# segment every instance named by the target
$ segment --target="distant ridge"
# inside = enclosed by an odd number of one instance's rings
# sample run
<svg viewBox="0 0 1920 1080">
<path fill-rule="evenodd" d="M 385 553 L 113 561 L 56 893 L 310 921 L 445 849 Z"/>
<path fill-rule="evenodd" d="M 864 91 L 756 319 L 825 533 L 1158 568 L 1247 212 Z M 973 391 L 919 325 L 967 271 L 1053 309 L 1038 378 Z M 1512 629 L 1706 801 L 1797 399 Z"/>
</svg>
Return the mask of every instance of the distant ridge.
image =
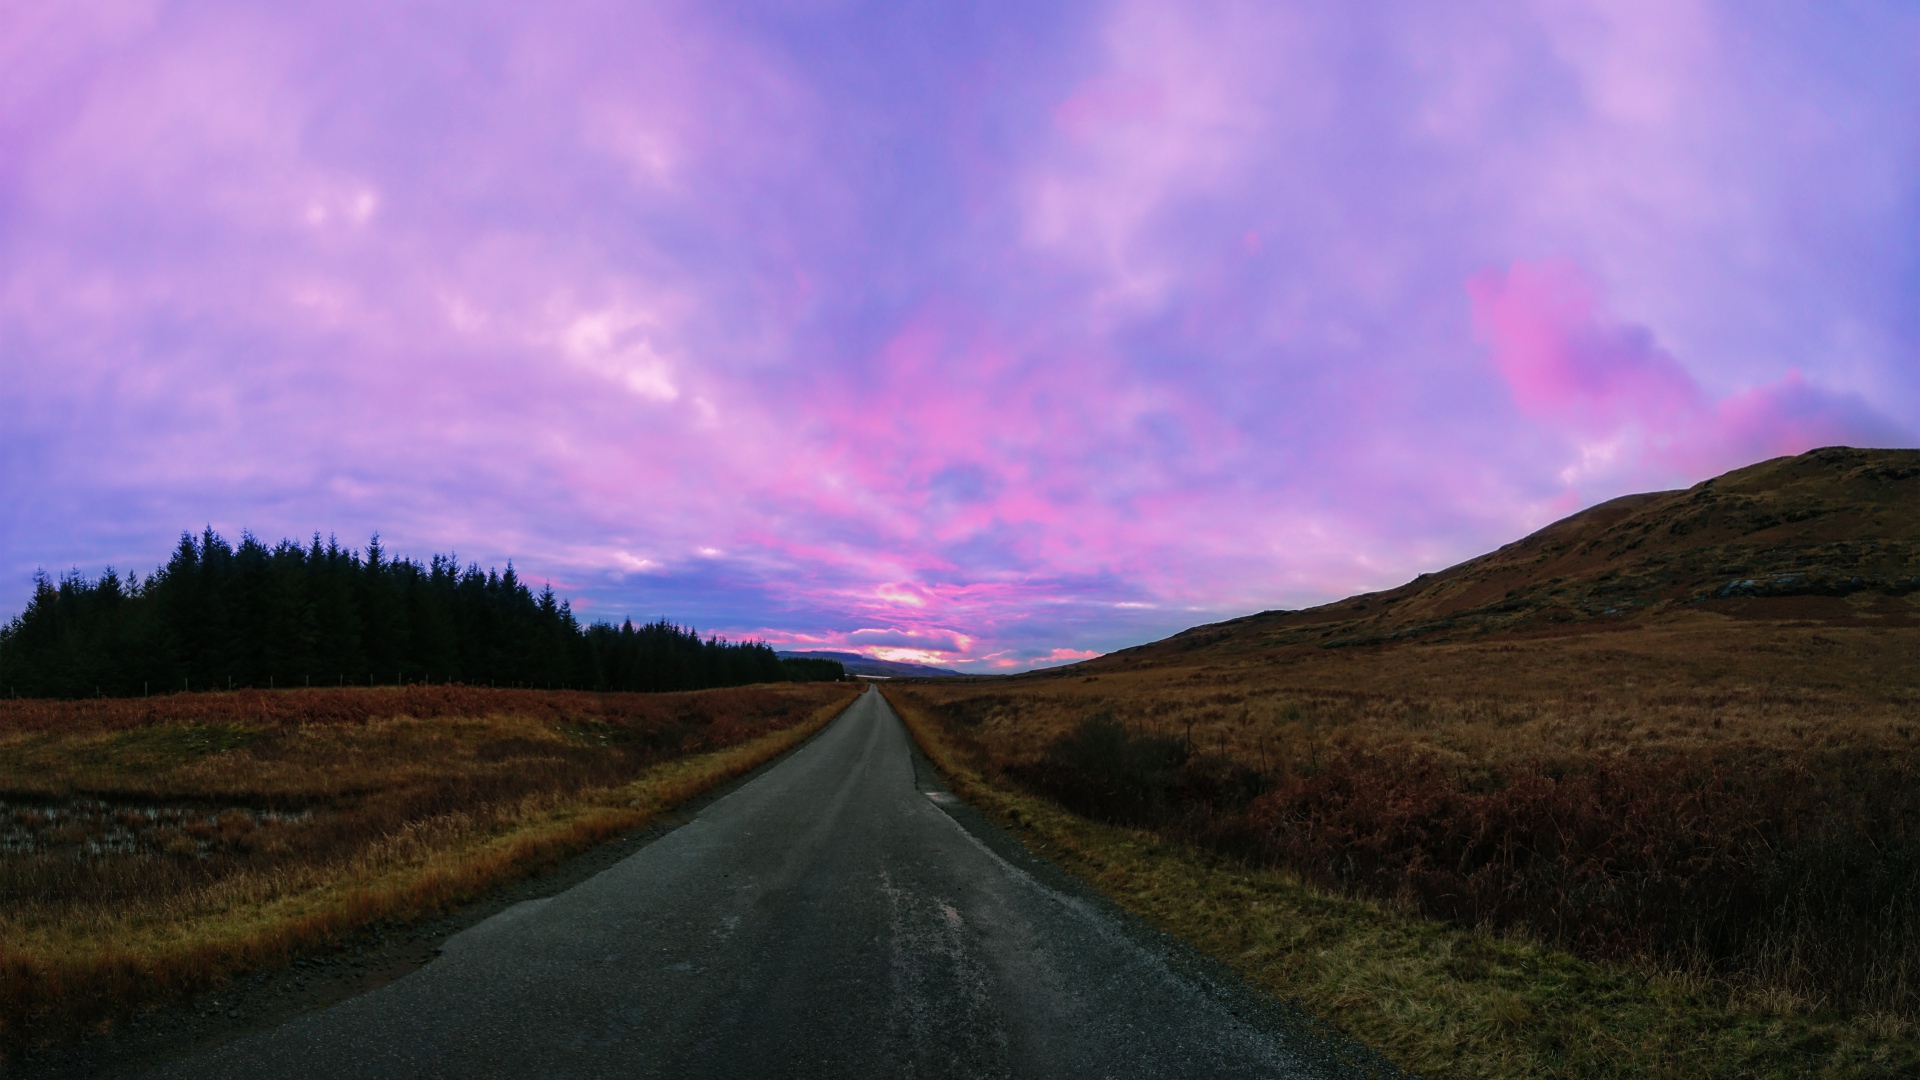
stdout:
<svg viewBox="0 0 1920 1080">
<path fill-rule="evenodd" d="M 894 678 L 958 676 L 964 673 L 950 669 L 917 663 L 881 660 L 849 652 L 835 651 L 778 651 L 778 658 L 824 659 L 840 661 L 848 674 Z"/>
<path fill-rule="evenodd" d="M 1685 606 L 1742 617 L 1792 617 L 1904 624 L 1906 608 L 1877 606 L 1877 598 L 1920 592 L 1920 450 L 1827 447 L 1734 470 L 1686 489 L 1623 496 L 1584 510 L 1497 550 L 1388 590 L 1298 611 L 1270 611 L 1207 625 L 1053 672 L 1126 667 L 1199 650 L 1224 653 L 1444 641 L 1491 633 L 1554 634 L 1600 629 Z"/>
</svg>

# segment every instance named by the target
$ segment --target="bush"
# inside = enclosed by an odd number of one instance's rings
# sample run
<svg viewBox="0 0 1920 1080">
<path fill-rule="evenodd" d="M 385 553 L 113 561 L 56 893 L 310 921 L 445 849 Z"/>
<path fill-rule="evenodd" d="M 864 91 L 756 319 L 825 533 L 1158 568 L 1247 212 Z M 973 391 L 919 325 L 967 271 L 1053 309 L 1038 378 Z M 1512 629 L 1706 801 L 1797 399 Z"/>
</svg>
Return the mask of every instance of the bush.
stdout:
<svg viewBox="0 0 1920 1080">
<path fill-rule="evenodd" d="M 1164 821 L 1171 807 L 1170 795 L 1190 754 L 1184 740 L 1131 731 L 1104 714 L 1089 719 L 1053 744 L 1039 763 L 1026 768 L 1023 779 L 1075 811 L 1100 820 L 1127 825 L 1154 825 Z"/>
</svg>

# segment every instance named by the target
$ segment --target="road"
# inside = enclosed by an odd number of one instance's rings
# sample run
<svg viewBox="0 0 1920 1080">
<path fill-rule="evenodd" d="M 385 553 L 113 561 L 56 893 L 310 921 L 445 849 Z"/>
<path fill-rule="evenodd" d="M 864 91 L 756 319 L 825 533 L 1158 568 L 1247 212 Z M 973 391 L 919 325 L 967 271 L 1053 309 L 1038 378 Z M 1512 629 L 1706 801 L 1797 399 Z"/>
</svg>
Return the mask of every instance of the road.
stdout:
<svg viewBox="0 0 1920 1080">
<path fill-rule="evenodd" d="M 515 906 L 449 940 L 439 960 L 383 988 L 149 1073 L 163 1077 L 880 1077 L 1275 1077 L 1350 1075 L 1355 1048 L 1328 1041 L 1295 1013 L 1262 999 L 1045 867 L 941 789 L 879 692 L 870 690 L 813 741 L 666 836 L 569 892 Z"/>
</svg>

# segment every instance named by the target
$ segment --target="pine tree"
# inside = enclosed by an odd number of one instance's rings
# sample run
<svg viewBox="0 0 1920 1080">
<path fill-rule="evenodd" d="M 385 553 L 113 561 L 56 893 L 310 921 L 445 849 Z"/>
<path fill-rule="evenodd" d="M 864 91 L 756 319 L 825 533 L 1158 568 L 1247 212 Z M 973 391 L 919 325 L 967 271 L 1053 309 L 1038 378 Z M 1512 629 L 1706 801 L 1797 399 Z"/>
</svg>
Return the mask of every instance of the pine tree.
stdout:
<svg viewBox="0 0 1920 1080">
<path fill-rule="evenodd" d="M 39 572 L 27 608 L 0 630 L 0 685 L 24 696 L 69 697 L 250 687 L 381 683 L 422 680 L 628 691 L 668 691 L 815 677 L 824 673 L 786 667 L 764 642 L 732 642 L 660 619 L 642 626 L 580 623 L 570 605 L 548 586 L 535 596 L 510 563 L 502 574 L 471 564 L 462 571 L 454 555 L 434 555 L 426 565 L 392 557 L 374 536 L 363 556 L 315 533 L 306 547 L 286 540 L 270 548 L 248 532 L 236 549 L 208 527 L 198 538 L 184 532 L 170 559 L 144 580 L 108 569 L 91 582 L 75 570 L 55 580 Z"/>
</svg>

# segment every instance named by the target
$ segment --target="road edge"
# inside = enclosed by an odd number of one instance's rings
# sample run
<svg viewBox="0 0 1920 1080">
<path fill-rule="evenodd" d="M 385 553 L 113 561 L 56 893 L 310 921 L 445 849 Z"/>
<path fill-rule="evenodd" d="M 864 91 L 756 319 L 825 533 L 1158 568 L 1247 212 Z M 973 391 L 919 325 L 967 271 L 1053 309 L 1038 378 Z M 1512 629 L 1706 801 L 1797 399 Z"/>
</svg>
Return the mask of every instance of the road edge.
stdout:
<svg viewBox="0 0 1920 1080">
<path fill-rule="evenodd" d="M 147 1011 L 81 1038 L 33 1048 L 16 1056 L 0 1057 L 0 1076 L 12 1080 L 98 1080 L 134 1076 L 376 990 L 432 963 L 449 939 L 520 903 L 553 897 L 587 881 L 692 821 L 700 812 L 765 774 L 820 737 L 860 701 L 864 691 L 816 724 L 811 731 L 744 772 L 725 778 L 660 810 L 645 824 L 493 886 L 481 895 L 405 925 L 375 924 L 343 936 L 329 949 L 308 952 L 285 965 L 236 977 L 221 986 Z M 771 741 L 792 731 L 790 727 L 763 737 Z"/>
<path fill-rule="evenodd" d="M 1017 834 L 1022 822 L 996 814 L 989 794 L 1000 794 L 963 767 L 917 718 L 911 719 L 883 689 L 881 697 L 908 734 L 916 787 L 924 793 L 949 795 L 930 800 L 987 850 L 1047 888 L 1100 914 L 1132 942 L 1248 1025 L 1274 1033 L 1309 1066 L 1328 1076 L 1373 1080 L 1420 1080 L 1334 1023 L 1310 1011 L 1298 1000 L 1279 997 L 1249 982 L 1229 965 L 1120 906 L 1114 899 L 1089 882 L 1031 848 Z"/>
</svg>

